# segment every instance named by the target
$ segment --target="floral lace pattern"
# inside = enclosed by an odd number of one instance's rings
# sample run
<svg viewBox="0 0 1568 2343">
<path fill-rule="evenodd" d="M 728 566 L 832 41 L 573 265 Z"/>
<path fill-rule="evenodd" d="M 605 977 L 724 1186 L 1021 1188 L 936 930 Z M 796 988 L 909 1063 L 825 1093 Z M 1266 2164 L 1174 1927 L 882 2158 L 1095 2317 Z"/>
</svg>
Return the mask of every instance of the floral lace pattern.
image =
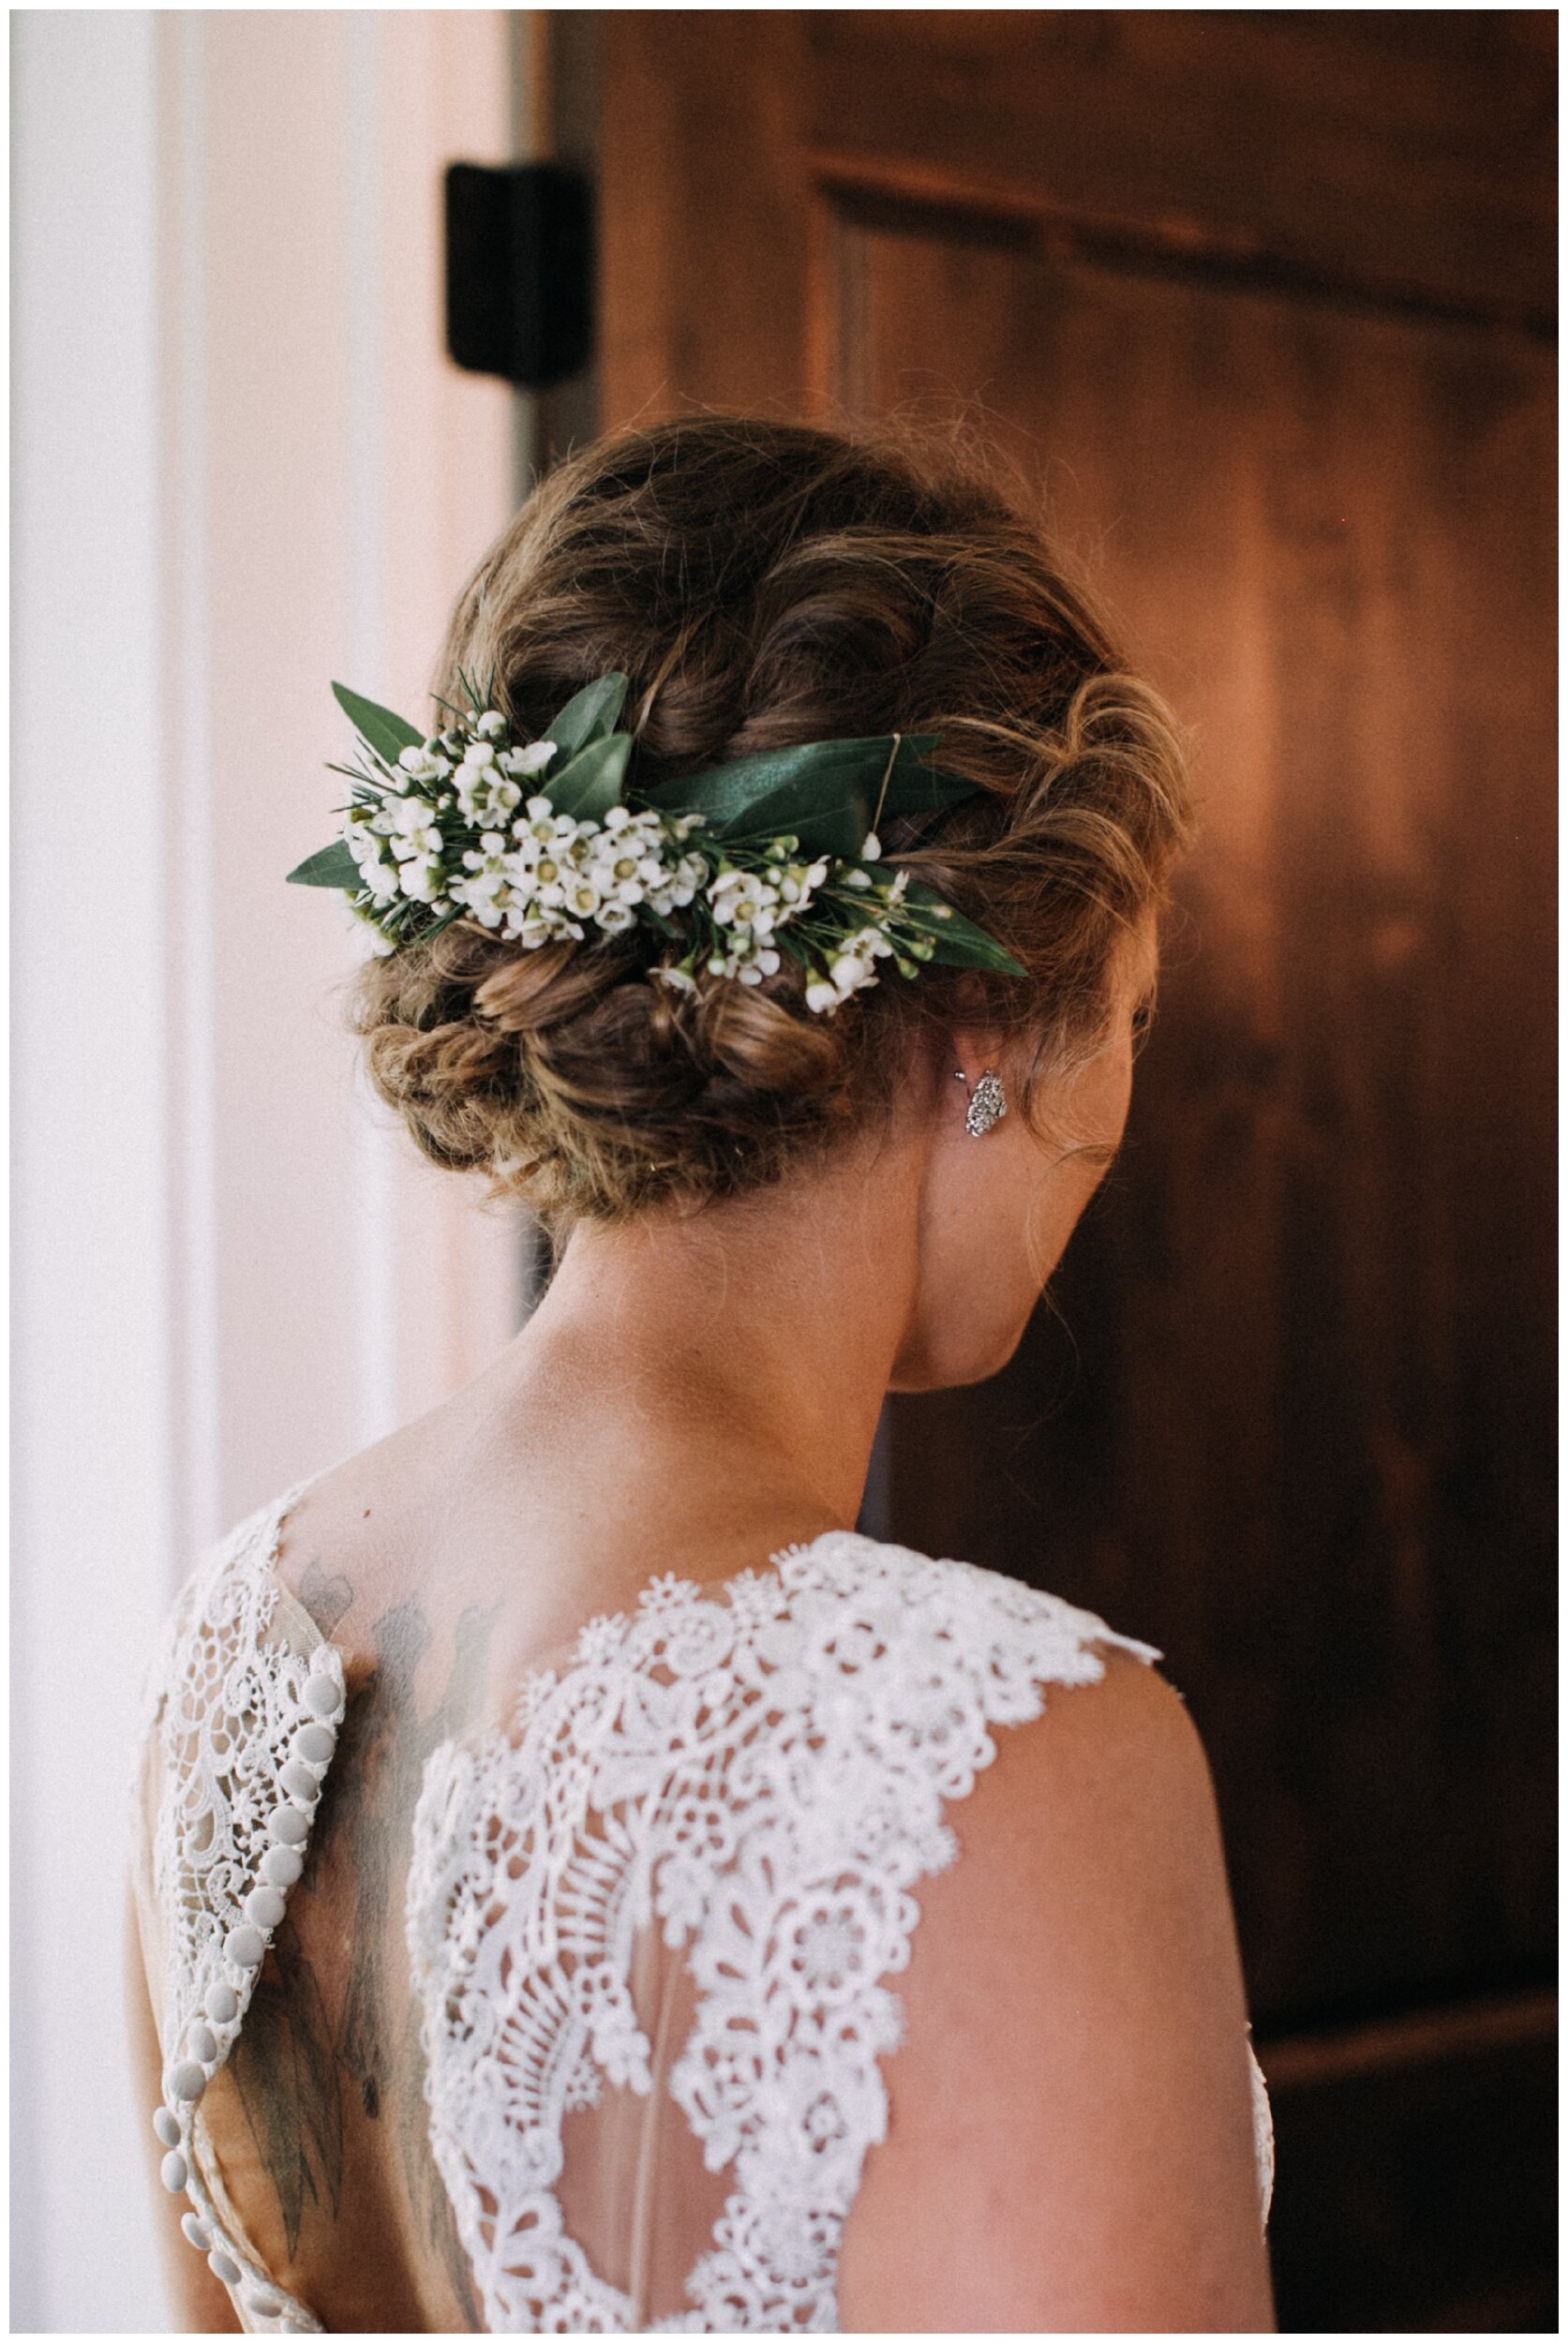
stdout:
<svg viewBox="0 0 1568 2343">
<path fill-rule="evenodd" d="M 900 2040 L 899 1976 L 919 1915 L 914 1889 L 957 1852 L 944 1812 L 995 1755 L 994 1728 L 1038 1715 L 1047 1685 L 1098 1681 L 1104 1646 L 1157 1658 L 1086 1612 L 988 1573 L 837 1532 L 710 1591 L 670 1576 L 650 1585 L 635 1613 L 589 1623 L 567 1667 L 529 1678 L 510 1733 L 434 1752 L 416 1814 L 406 1922 L 426 2052 L 431 2140 L 490 2331 L 832 2331 L 838 2246 L 867 2150 L 886 2134 L 889 2098 L 879 2062 Z M 236 1530 L 184 1589 L 148 1689 L 149 1883 L 163 1942 L 164 2102 L 155 2115 L 168 2188 L 190 2200 L 184 2224 L 251 2332 L 319 2333 L 320 2321 L 270 2277 L 248 2242 L 210 2153 L 199 2102 L 238 2038 L 266 1949 L 301 1869 L 344 1701 L 342 1659 L 282 1591 L 273 1565 L 293 1493 Z M 663 2082 L 725 2195 L 709 2246 L 686 2279 L 687 2308 L 663 2320 L 599 2275 L 562 2220 L 563 2127 L 614 2088 L 646 2099 L 661 2083 L 632 1992 L 635 1948 L 650 1930 L 689 1972 L 695 2015 Z M 1254 2108 L 1265 2218 L 1273 2169 L 1267 2097 L 1253 2061 Z"/>
<path fill-rule="evenodd" d="M 952 1860 L 957 1843 L 943 1815 L 996 1754 L 993 1728 L 1038 1715 L 1046 1684 L 1086 1684 L 1104 1674 L 1098 1646 L 1159 1656 L 1060 1600 L 969 1566 L 835 1532 L 711 1593 L 670 1576 L 650 1586 L 635 1614 L 590 1622 L 568 1668 L 530 1679 L 511 1734 L 432 1755 L 418 1813 L 407 1908 L 411 1955 L 424 2019 L 432 2142 L 491 2331 L 624 2332 L 642 2324 L 639 2304 L 599 2277 L 562 2224 L 563 2124 L 610 2086 L 649 2094 L 651 2053 L 630 1991 L 634 1945 L 649 1927 L 685 1957 L 696 1995 L 696 2020 L 668 2079 L 709 2170 L 730 2179 L 710 2247 L 686 2280 L 690 2310 L 651 2323 L 657 2331 L 833 2331 L 838 2243 L 868 2149 L 885 2136 L 889 2097 L 878 2061 L 900 2040 L 901 2005 L 886 1980 L 905 1967 L 918 1911 L 912 1889 Z"/>
<path fill-rule="evenodd" d="M 166 1648 L 150 1679 L 147 1756 L 157 1767 L 158 1789 L 151 1848 L 152 1888 L 166 1950 L 160 2022 L 164 2097 L 154 2124 L 164 2148 L 163 2185 L 191 2201 L 184 2230 L 231 2292 L 246 2332 L 320 2333 L 313 2316 L 272 2281 L 250 2246 L 207 2152 L 199 2102 L 239 2037 L 268 1943 L 284 1914 L 287 1889 L 299 1875 L 345 1696 L 340 1657 L 312 1631 L 276 1632 L 280 1589 L 273 1569 L 281 1522 L 297 1491 L 242 1524 L 189 1580 L 172 1616 Z"/>
</svg>

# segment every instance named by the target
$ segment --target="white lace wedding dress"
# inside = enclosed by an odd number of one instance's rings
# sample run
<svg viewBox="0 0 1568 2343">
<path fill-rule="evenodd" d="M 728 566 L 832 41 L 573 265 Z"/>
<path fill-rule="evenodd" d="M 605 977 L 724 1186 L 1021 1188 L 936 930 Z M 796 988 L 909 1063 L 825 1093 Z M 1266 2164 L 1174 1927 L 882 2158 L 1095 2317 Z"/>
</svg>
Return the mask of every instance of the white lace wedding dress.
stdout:
<svg viewBox="0 0 1568 2343">
<path fill-rule="evenodd" d="M 994 1730 L 1038 1715 L 1046 1687 L 1097 1680 L 1101 1646 L 1157 1658 L 1083 1611 L 990 1573 L 836 1532 L 709 1591 L 669 1576 L 649 1586 L 634 1614 L 591 1621 L 569 1664 L 528 1680 L 510 1733 L 439 1747 L 424 1771 L 407 1892 L 407 1948 L 423 2015 L 430 2138 L 489 2331 L 833 2331 L 838 2240 L 867 2155 L 889 2119 L 882 2059 L 900 2040 L 899 1977 L 919 1917 L 917 1889 L 957 1852 L 945 1813 L 994 1754 Z M 342 1661 L 274 1573 L 291 1494 L 232 1532 L 186 1587 L 154 1672 L 139 1777 L 142 1914 L 163 2055 L 164 2185 L 189 2199 L 185 2231 L 225 2284 L 246 2331 L 321 2332 L 320 2321 L 267 2275 L 230 2201 L 202 2112 L 202 2093 L 239 2038 L 267 1946 L 300 1873 L 345 1705 Z M 1252 2061 L 1261 2200 L 1265 2219 L 1273 2173 L 1267 2100 Z"/>
</svg>

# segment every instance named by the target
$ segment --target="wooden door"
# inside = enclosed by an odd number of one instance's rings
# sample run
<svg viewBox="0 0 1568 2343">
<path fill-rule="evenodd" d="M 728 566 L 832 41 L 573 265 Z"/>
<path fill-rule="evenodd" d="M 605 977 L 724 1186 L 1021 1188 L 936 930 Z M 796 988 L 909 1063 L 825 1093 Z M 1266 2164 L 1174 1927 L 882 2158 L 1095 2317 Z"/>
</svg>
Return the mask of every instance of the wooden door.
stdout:
<svg viewBox="0 0 1568 2343">
<path fill-rule="evenodd" d="M 1273 2241 L 1287 2327 L 1529 2325 L 1547 2311 L 1550 2277 L 1552 1309 L 1550 19 L 1541 12 L 608 12 L 599 19 L 605 422 L 706 404 L 829 417 L 962 415 L 1007 452 L 1023 493 L 1099 588 L 1193 733 L 1205 825 L 1167 936 L 1162 1003 L 1125 1152 L 1018 1360 L 993 1384 L 891 1407 L 874 1496 L 880 1530 L 1044 1583 L 1158 1643 L 1205 1736 L 1218 1786 L 1260 2046 L 1276 2089 L 1282 2167 Z"/>
</svg>

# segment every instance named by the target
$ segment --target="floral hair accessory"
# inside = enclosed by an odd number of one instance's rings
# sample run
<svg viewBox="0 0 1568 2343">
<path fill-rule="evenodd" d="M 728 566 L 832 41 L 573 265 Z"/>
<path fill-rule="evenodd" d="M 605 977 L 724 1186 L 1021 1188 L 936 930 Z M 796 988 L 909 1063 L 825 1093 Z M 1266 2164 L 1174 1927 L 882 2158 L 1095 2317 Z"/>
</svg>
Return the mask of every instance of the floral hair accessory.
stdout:
<svg viewBox="0 0 1568 2343">
<path fill-rule="evenodd" d="M 509 721 L 460 677 L 471 710 L 433 737 L 335 682 L 332 690 L 360 736 L 358 762 L 334 768 L 352 783 L 339 839 L 291 871 L 290 882 L 344 890 L 385 953 L 428 939 L 463 918 L 527 949 L 563 939 L 590 945 L 643 927 L 661 954 L 651 973 L 679 989 L 694 990 L 699 971 L 758 986 L 790 957 L 803 968 L 807 1007 L 825 1013 L 876 979 L 884 958 L 909 978 L 928 961 L 1023 974 L 1005 948 L 928 887 L 881 866 L 880 820 L 940 809 L 978 793 L 977 785 L 931 766 L 932 735 L 825 741 L 754 754 L 667 784 L 656 798 L 625 793 L 634 738 L 619 728 L 628 679 L 610 673 L 575 694 L 537 741 L 516 741 Z"/>
</svg>

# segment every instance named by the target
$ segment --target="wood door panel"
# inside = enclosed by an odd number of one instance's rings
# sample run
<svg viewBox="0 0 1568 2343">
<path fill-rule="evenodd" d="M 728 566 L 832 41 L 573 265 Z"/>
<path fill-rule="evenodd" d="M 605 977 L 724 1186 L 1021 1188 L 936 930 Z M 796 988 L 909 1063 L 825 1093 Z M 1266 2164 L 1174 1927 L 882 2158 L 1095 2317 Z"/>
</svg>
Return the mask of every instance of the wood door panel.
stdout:
<svg viewBox="0 0 1568 2343">
<path fill-rule="evenodd" d="M 1550 2037 L 1552 1723 L 1552 396 L 1554 18 L 1548 10 L 695 10 L 603 11 L 604 421 L 613 425 L 707 404 L 832 417 L 967 412 L 1097 582 L 1194 734 L 1204 828 L 1167 933 L 1163 1010 L 1139 1079 L 1127 1152 L 1011 1368 L 984 1388 L 895 1403 L 885 1421 L 867 1503 L 870 1527 L 1047 1583 L 1164 1647 L 1214 1760 L 1259 2039 L 1280 2116 L 1274 2236 L 1286 2329 L 1552 2327 Z"/>
<path fill-rule="evenodd" d="M 1273 2103 L 1279 2174 L 1269 2235 L 1281 2333 L 1426 2330 L 1530 2333 L 1556 2332 L 1555 1999 L 1548 1993 L 1419 2017 L 1335 2039 L 1264 2047 L 1263 2060 Z"/>
<path fill-rule="evenodd" d="M 1214 1757 L 1259 2023 L 1292 2022 L 1529 1977 L 1546 1957 L 1552 1819 L 1520 1758 L 1550 1729 L 1549 1210 L 1551 827 L 1544 638 L 1531 614 L 1551 596 L 1548 537 L 1520 520 L 1544 503 L 1552 458 L 1548 361 L 1531 341 L 1094 268 L 954 213 L 895 215 L 848 200 L 834 222 L 835 388 L 851 412 L 942 413 L 965 401 L 1129 628 L 1141 657 L 1195 727 L 1204 842 L 1182 883 L 1156 1041 L 1142 1066 L 1125 1169 L 1069 1258 L 1060 1299 L 1083 1357 L 1075 1393 L 1053 1414 L 1068 1352 L 1049 1319 L 996 1384 L 894 1405 L 889 1455 L 892 1533 L 1047 1582 L 1162 1644 Z"/>
<path fill-rule="evenodd" d="M 811 104 L 806 135 L 820 169 L 847 168 L 878 185 L 992 198 L 1147 246 L 1275 269 L 1284 277 L 1359 285 L 1383 298 L 1525 319 L 1548 320 L 1555 306 L 1553 26 L 1548 11 L 975 10 L 822 10 L 805 16 Z M 1485 102 L 1455 103 L 1472 77 Z"/>
</svg>

